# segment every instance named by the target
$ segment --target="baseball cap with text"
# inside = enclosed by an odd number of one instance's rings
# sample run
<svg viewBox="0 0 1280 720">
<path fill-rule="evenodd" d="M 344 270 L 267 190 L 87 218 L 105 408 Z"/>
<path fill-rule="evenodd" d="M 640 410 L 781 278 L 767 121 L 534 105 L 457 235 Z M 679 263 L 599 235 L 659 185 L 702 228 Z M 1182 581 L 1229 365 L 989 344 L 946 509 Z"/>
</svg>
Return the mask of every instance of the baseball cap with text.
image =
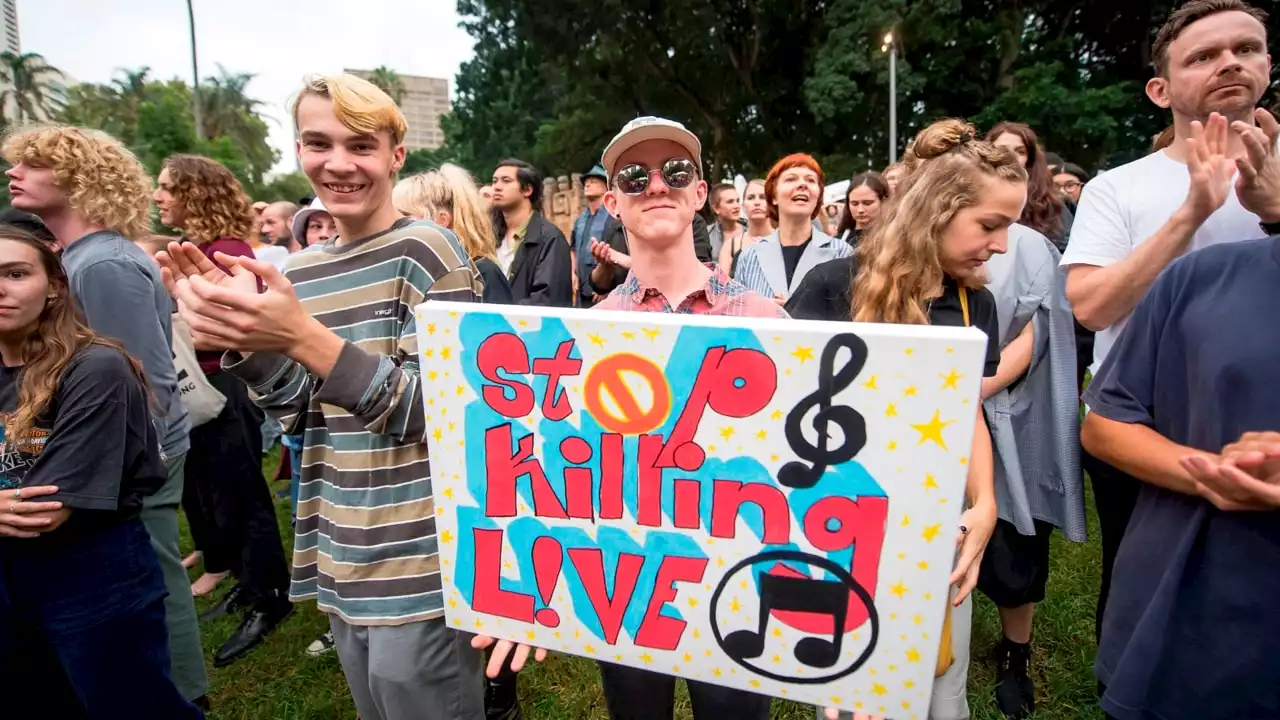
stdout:
<svg viewBox="0 0 1280 720">
<path fill-rule="evenodd" d="M 697 137 L 682 124 L 671 120 L 652 116 L 643 116 L 628 122 L 610 142 L 604 150 L 601 161 L 610 178 L 618 170 L 615 166 L 618 160 L 625 152 L 639 143 L 651 140 L 669 140 L 686 148 L 700 175 L 704 172 L 701 160 L 701 144 Z"/>
</svg>

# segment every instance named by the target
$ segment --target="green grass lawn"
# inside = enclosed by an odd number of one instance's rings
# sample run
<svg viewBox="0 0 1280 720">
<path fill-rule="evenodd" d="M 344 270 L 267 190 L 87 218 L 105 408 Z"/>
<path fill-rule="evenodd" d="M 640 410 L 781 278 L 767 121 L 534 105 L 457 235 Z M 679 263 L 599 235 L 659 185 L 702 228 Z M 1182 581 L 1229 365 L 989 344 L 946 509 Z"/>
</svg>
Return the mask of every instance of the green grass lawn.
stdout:
<svg viewBox="0 0 1280 720">
<path fill-rule="evenodd" d="M 292 617 L 251 654 L 228 668 L 213 669 L 211 654 L 234 631 L 237 620 L 225 617 L 202 628 L 211 676 L 212 720 L 354 720 L 355 714 L 336 655 L 309 658 L 304 650 L 327 626 L 327 620 L 311 602 L 300 604 Z M 1040 606 L 1035 623 L 1035 655 L 1032 669 L 1038 691 L 1036 720 L 1082 720 L 1103 717 L 1098 709 L 1092 672 L 1094 613 L 1100 569 L 1100 554 L 1090 496 L 1090 543 L 1073 545 L 1055 533 L 1047 601 Z M 522 706 L 528 720 L 597 720 L 607 718 L 594 662 L 555 654 L 545 663 L 525 670 L 521 677 Z M 1001 635 L 996 610 L 984 597 L 977 593 L 969 687 L 974 719 L 995 720 L 1002 717 L 993 702 L 994 669 L 989 654 Z M 773 703 L 773 717 L 782 720 L 813 720 L 812 707 L 778 700 Z M 288 499 L 276 501 L 282 536 L 291 543 Z M 677 718 L 692 717 L 687 698 L 680 694 Z M 263 467 L 270 478 L 279 459 L 273 457 Z M 215 601 L 207 598 L 197 601 L 201 612 Z M 183 523 L 184 553 L 192 549 Z"/>
</svg>

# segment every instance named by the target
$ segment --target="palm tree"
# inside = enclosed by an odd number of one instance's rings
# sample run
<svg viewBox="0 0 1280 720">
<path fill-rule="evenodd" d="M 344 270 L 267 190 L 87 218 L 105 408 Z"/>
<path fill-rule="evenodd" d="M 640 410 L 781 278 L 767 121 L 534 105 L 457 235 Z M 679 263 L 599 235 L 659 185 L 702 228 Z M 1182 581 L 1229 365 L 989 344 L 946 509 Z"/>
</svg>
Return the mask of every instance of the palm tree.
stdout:
<svg viewBox="0 0 1280 720">
<path fill-rule="evenodd" d="M 397 105 L 401 104 L 406 92 L 403 82 L 397 72 L 385 66 L 380 66 L 372 71 L 368 79 L 373 84 L 381 89 L 389 95 Z"/>
<path fill-rule="evenodd" d="M 16 110 L 16 124 L 20 125 L 29 120 L 49 119 L 59 108 L 63 90 L 57 81 L 61 76 L 60 71 L 48 64 L 40 54 L 34 53 L 15 54 L 7 51 L 0 54 L 0 80 L 6 87 L 0 94 L 0 112 L 7 120 L 10 106 Z"/>
</svg>

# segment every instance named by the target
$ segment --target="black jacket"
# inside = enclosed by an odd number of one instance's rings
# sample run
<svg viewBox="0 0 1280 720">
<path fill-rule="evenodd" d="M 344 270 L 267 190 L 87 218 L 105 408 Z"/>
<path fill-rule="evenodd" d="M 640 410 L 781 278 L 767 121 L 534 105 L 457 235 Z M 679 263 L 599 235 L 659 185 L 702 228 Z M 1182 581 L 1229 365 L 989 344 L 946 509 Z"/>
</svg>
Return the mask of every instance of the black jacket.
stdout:
<svg viewBox="0 0 1280 720">
<path fill-rule="evenodd" d="M 625 229 L 617 217 L 611 215 L 607 220 L 603 230 L 601 241 L 620 253 L 630 254 Z M 702 263 L 712 263 L 708 225 L 699 213 L 695 213 L 692 225 L 695 253 Z M 629 270 L 615 265 L 613 279 L 603 287 L 591 281 L 595 291 L 601 295 L 606 295 L 625 281 Z"/>
<path fill-rule="evenodd" d="M 512 304 L 512 297 L 510 285 L 508 280 L 497 263 L 482 256 L 474 261 L 484 283 L 483 302 L 487 304 Z"/>
<path fill-rule="evenodd" d="M 562 307 L 571 307 L 573 303 L 572 277 L 573 270 L 569 245 L 563 233 L 541 215 L 535 213 L 530 219 L 525 236 L 517 250 L 508 273 L 514 304 Z"/>
</svg>

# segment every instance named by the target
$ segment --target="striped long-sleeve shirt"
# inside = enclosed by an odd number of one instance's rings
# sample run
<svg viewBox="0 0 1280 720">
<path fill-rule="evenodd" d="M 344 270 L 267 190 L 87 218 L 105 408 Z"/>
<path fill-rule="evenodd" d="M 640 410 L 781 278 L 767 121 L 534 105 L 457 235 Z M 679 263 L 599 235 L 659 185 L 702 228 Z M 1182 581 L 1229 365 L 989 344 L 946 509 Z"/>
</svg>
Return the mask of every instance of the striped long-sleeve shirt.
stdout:
<svg viewBox="0 0 1280 720">
<path fill-rule="evenodd" d="M 316 598 L 320 609 L 357 625 L 398 625 L 443 615 L 432 484 L 428 460 L 414 307 L 425 299 L 478 302 L 483 288 L 477 272 L 453 234 L 431 223 L 403 221 L 384 233 L 343 245 L 329 244 L 291 256 L 285 272 L 306 311 L 347 342 L 327 380 L 319 380 L 294 360 L 274 353 L 226 354 L 222 364 L 257 393 L 259 406 L 281 420 L 288 434 L 305 434 L 290 595 L 293 600 Z"/>
</svg>

